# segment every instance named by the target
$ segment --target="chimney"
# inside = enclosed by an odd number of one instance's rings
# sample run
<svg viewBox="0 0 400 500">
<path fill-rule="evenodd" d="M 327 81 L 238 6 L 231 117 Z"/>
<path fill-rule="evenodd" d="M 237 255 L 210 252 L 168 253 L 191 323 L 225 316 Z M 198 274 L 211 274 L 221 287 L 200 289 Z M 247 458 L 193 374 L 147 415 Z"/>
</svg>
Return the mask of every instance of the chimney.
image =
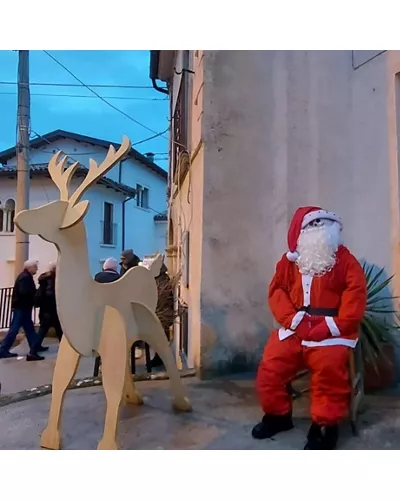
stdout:
<svg viewBox="0 0 400 500">
<path fill-rule="evenodd" d="M 149 152 L 145 154 L 146 158 L 153 163 L 154 163 L 154 160 L 155 154 L 151 152 Z"/>
</svg>

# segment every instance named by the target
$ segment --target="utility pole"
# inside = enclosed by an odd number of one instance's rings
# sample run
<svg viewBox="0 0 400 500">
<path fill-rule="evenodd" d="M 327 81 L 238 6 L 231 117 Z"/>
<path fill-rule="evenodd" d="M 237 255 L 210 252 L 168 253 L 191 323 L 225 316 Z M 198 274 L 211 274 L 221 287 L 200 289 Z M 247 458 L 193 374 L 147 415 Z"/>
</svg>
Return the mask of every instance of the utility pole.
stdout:
<svg viewBox="0 0 400 500">
<path fill-rule="evenodd" d="M 29 208 L 30 167 L 29 166 L 29 139 L 30 117 L 30 100 L 29 77 L 29 50 L 18 50 L 19 57 L 18 70 L 18 97 L 17 120 L 17 143 L 16 147 L 17 163 L 17 194 L 16 213 Z M 15 236 L 16 240 L 15 255 L 15 277 L 22 271 L 24 262 L 29 259 L 29 236 L 15 227 Z"/>
</svg>

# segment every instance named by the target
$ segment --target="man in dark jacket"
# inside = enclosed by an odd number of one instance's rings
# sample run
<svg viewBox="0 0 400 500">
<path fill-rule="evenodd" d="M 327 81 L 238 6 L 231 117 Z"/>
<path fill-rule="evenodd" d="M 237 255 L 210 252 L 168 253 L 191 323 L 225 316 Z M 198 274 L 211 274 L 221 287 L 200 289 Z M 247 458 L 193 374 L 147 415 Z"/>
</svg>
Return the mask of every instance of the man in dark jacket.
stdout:
<svg viewBox="0 0 400 500">
<path fill-rule="evenodd" d="M 51 263 L 49 267 L 49 271 L 40 275 L 38 280 L 39 284 L 39 288 L 36 294 L 35 304 L 39 309 L 39 315 L 40 325 L 37 342 L 37 352 L 48 351 L 48 347 L 43 347 L 42 343 L 50 328 L 54 327 L 58 340 L 61 341 L 63 332 L 59 320 L 57 311 L 55 291 L 56 265 L 55 263 Z"/>
<path fill-rule="evenodd" d="M 103 270 L 95 275 L 95 281 L 101 283 L 109 283 L 115 281 L 120 278 L 120 274 L 118 272 L 118 264 L 117 260 L 111 257 L 106 259 L 103 266 Z"/>
<path fill-rule="evenodd" d="M 118 262 L 115 258 L 111 257 L 106 259 L 103 265 L 103 270 L 95 275 L 95 281 L 99 283 L 110 283 L 119 279 L 120 275 L 118 272 Z M 97 376 L 100 365 L 100 357 L 97 355 L 95 363 L 95 376 Z"/>
<path fill-rule="evenodd" d="M 129 250 L 124 250 L 121 255 L 121 260 L 120 264 L 121 268 L 121 276 L 128 270 L 133 267 L 134 267 L 138 266 L 141 261 L 139 257 L 135 254 L 134 253 L 132 249 L 127 249 Z"/>
<path fill-rule="evenodd" d="M 37 272 L 38 268 L 38 261 L 29 260 L 25 262 L 23 271 L 16 279 L 13 290 L 12 299 L 12 309 L 13 313 L 10 327 L 8 332 L 0 345 L 0 358 L 10 358 L 19 356 L 15 353 L 11 353 L 10 350 L 15 341 L 20 329 L 23 328 L 29 344 L 30 350 L 27 356 L 27 361 L 34 361 L 43 360 L 44 358 L 38 354 L 37 337 L 32 319 L 32 314 L 35 300 L 36 290 L 36 286 L 33 277 Z"/>
<path fill-rule="evenodd" d="M 158 293 L 158 300 L 156 309 L 156 313 L 163 327 L 167 339 L 170 340 L 170 328 L 174 322 L 174 295 L 171 280 L 168 274 L 168 270 L 165 264 L 163 263 L 160 270 L 160 274 L 156 278 Z M 152 367 L 159 367 L 163 365 L 162 361 L 157 352 L 152 360 Z"/>
</svg>

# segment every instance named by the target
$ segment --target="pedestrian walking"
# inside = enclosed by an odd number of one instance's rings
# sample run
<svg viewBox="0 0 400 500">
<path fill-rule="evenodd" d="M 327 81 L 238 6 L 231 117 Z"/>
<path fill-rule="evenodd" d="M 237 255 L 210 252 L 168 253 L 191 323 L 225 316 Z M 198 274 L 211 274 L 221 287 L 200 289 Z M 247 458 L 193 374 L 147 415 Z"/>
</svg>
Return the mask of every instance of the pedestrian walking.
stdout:
<svg viewBox="0 0 400 500">
<path fill-rule="evenodd" d="M 118 272 L 118 262 L 115 258 L 111 257 L 106 259 L 103 265 L 103 270 L 95 275 L 95 281 L 101 283 L 109 283 L 115 281 L 120 278 L 120 274 Z"/>
<path fill-rule="evenodd" d="M 35 302 L 36 286 L 33 277 L 37 272 L 38 268 L 38 262 L 34 260 L 29 260 L 24 263 L 24 268 L 23 272 L 19 274 L 15 281 L 12 296 L 12 318 L 10 327 L 5 337 L 0 345 L 0 359 L 16 357 L 19 355 L 10 351 L 21 328 L 24 330 L 30 349 L 26 359 L 28 361 L 37 361 L 45 359 L 38 354 L 37 336 L 32 319 L 32 314 Z"/>
<path fill-rule="evenodd" d="M 132 249 L 128 249 L 121 252 L 120 265 L 121 266 L 120 275 L 122 276 L 131 268 L 139 266 L 142 260 L 136 255 Z M 136 359 L 140 359 L 143 354 L 144 343 L 141 340 L 135 343 L 133 349 L 135 354 L 134 355 Z"/>
<path fill-rule="evenodd" d="M 57 311 L 55 290 L 56 268 L 56 263 L 49 263 L 49 271 L 40 275 L 38 280 L 39 284 L 35 299 L 35 306 L 39 308 L 39 317 L 40 325 L 38 333 L 37 346 L 37 351 L 40 352 L 47 351 L 49 347 L 44 347 L 42 343 L 50 328 L 54 328 L 58 340 L 61 341 L 62 335 L 63 334 Z"/>
<path fill-rule="evenodd" d="M 129 250 L 124 250 L 121 254 L 121 259 L 120 263 L 121 269 L 121 276 L 128 270 L 133 267 L 134 267 L 138 266 L 141 261 L 139 257 L 134 253 L 132 249 L 127 249 Z"/>
<path fill-rule="evenodd" d="M 160 270 L 160 274 L 156 278 L 158 293 L 158 300 L 156 309 L 156 313 L 161 323 L 168 341 L 170 341 L 170 329 L 174 322 L 174 298 L 172 282 L 168 274 L 167 266 L 163 263 Z M 157 352 L 151 362 L 153 368 L 154 368 L 163 366 L 163 362 Z"/>
</svg>

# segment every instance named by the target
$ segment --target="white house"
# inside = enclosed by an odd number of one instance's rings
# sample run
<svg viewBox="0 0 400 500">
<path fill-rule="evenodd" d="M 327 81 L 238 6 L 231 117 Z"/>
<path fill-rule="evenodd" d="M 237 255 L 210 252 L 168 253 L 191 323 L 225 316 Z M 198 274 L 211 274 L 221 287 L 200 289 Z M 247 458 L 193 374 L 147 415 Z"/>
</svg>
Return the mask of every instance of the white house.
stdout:
<svg viewBox="0 0 400 500">
<path fill-rule="evenodd" d="M 84 198 L 90 200 L 90 209 L 85 219 L 91 268 L 93 274 L 99 271 L 104 260 L 111 255 L 118 259 L 123 248 L 132 248 L 136 254 L 142 257 L 157 250 L 163 253 L 166 245 L 167 172 L 154 163 L 152 154 L 143 155 L 132 148 L 130 153 L 89 191 Z M 69 156 L 71 162 L 78 161 L 82 166 L 75 175 L 75 183 L 71 187 L 77 186 L 84 175 L 91 157 L 99 163 L 105 158 L 110 142 L 73 133 L 58 130 L 31 141 L 30 148 L 31 181 L 30 186 L 30 209 L 58 199 L 58 190 L 49 177 L 47 164 L 53 154 L 60 150 Z M 15 241 L 13 220 L 16 196 L 16 155 L 14 147 L 0 153 L 0 224 L 0 287 L 12 286 L 14 278 Z M 40 261 L 39 272 L 44 271 L 49 262 L 55 259 L 57 254 L 55 247 L 36 236 L 30 236 L 29 257 Z M 119 144 L 112 143 L 116 149 Z"/>
</svg>

